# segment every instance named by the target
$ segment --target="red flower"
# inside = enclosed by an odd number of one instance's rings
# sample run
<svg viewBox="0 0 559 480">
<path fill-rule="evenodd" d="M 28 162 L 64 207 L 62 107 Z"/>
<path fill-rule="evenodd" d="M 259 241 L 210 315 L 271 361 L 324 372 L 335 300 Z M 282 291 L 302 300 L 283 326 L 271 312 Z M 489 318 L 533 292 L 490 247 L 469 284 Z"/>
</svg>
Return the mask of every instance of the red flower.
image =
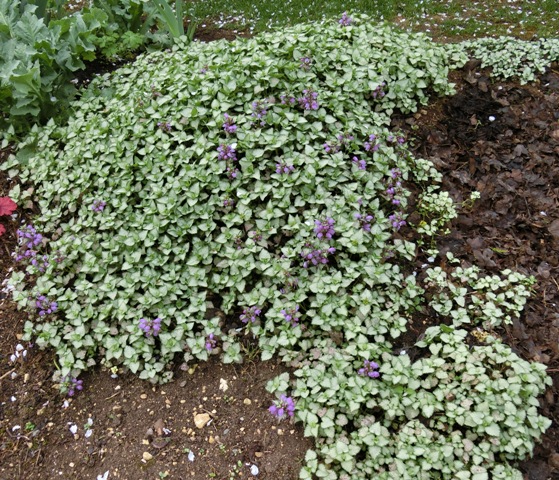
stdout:
<svg viewBox="0 0 559 480">
<path fill-rule="evenodd" d="M 0 216 L 9 215 L 10 215 L 17 209 L 17 205 L 13 200 L 8 197 L 0 197 Z"/>
</svg>

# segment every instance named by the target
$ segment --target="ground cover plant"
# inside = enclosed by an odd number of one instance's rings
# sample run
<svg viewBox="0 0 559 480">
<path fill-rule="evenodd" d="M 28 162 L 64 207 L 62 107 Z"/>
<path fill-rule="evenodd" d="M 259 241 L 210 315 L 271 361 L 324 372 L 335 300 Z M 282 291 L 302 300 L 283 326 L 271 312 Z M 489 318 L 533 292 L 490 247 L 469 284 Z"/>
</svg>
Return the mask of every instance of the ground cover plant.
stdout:
<svg viewBox="0 0 559 480">
<path fill-rule="evenodd" d="M 276 355 L 296 369 L 291 380 L 285 373 L 269 384 L 279 399 L 269 412 L 281 417 L 294 415 L 317 440 L 316 452 L 309 452 L 301 478 L 361 478 L 372 475 L 387 478 L 423 475 L 427 478 L 516 478 L 519 474 L 508 462 L 524 457 L 550 422 L 537 414 L 537 399 L 548 380 L 541 365 L 525 362 L 491 334 L 471 349 L 468 330 L 508 322 L 522 308 L 531 279 L 509 272 L 487 280 L 474 269 L 453 268 L 451 276 L 462 284 L 458 287 L 439 268 L 428 269 L 425 287 L 437 290 L 429 303 L 447 325 L 429 328 L 412 353 L 396 347 L 411 318 L 425 309 L 425 293 L 408 262 L 422 252 L 430 254 L 431 239 L 455 216 L 447 195 L 435 186 L 440 177 L 429 162 L 412 157 L 401 133 L 387 130 L 393 110 L 410 111 L 427 102 L 427 89 L 443 95 L 452 92 L 447 80 L 449 66 L 464 63 L 467 57 L 458 49 L 451 53 L 422 36 L 411 36 L 346 15 L 324 27 L 304 26 L 230 46 L 224 42 L 141 57 L 136 64 L 93 85 L 67 126 L 50 125 L 33 133 L 10 166 L 22 169 L 21 177 L 40 187 L 41 219 L 20 229 L 19 258 L 33 260 L 25 269 L 12 275 L 16 301 L 38 315 L 25 326 L 28 338 L 57 349 L 62 387 L 75 393 L 82 386 L 77 376 L 100 359 L 107 368 L 125 368 L 155 382 L 171 378 L 170 365 L 220 355 L 224 363 L 240 361 L 243 337 L 255 337 L 264 360 Z M 411 184 L 420 185 L 421 228 L 426 237 L 418 246 L 406 239 L 406 208 Z"/>
</svg>

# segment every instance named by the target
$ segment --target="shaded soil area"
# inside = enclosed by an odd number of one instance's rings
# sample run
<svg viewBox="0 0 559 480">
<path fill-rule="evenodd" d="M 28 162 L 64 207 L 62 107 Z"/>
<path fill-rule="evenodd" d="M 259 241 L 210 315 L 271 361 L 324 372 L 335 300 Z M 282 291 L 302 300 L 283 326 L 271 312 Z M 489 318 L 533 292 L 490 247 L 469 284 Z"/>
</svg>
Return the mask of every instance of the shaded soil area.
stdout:
<svg viewBox="0 0 559 480">
<path fill-rule="evenodd" d="M 244 365 L 224 366 L 213 360 L 184 371 L 178 368 L 173 383 L 155 387 L 130 375 L 98 369 L 84 376 L 84 390 L 71 399 L 63 398 L 50 381 L 56 367 L 53 355 L 20 340 L 27 313 L 16 309 L 4 288 L 0 293 L 0 480 L 33 479 L 100 479 L 109 470 L 108 479 L 220 479 L 254 478 L 281 480 L 296 479 L 306 450 L 313 444 L 303 437 L 301 425 L 276 421 L 267 410 L 275 397 L 265 391 L 266 382 L 284 370 L 274 362 L 259 363 L 256 351 L 247 342 Z M 556 65 L 531 86 L 496 81 L 472 63 L 462 72 L 456 73 L 457 93 L 454 97 L 441 99 L 412 116 L 397 116 L 393 126 L 406 132 L 408 139 L 414 139 L 415 154 L 431 160 L 444 175 L 443 186 L 461 207 L 458 219 L 453 223 L 450 235 L 438 240 L 442 253 L 450 251 L 466 264 L 476 264 L 493 273 L 509 267 L 537 278 L 534 294 L 522 317 L 498 332 L 522 357 L 547 364 L 554 383 L 541 400 L 542 413 L 554 421 L 533 456 L 520 466 L 528 480 L 559 479 L 559 431 L 558 420 L 559 356 L 559 71 Z M 14 266 L 11 254 L 15 249 L 16 230 L 23 216 L 33 213 L 33 204 L 20 207 L 16 218 L 0 217 L 8 232 L 0 238 L 0 283 L 5 280 Z M 14 182 L 0 171 L 0 196 L 7 194 Z M 417 333 L 429 326 L 427 317 L 417 320 Z M 471 205 L 468 201 L 473 190 L 480 191 L 482 197 Z M 13 363 L 9 358 L 16 354 L 20 356 Z"/>
<path fill-rule="evenodd" d="M 521 317 L 498 333 L 521 357 L 546 364 L 554 383 L 541 400 L 541 412 L 554 422 L 536 449 L 534 458 L 523 462 L 522 469 L 529 480 L 559 479 L 559 397 L 559 106 L 559 68 L 555 64 L 534 84 L 523 86 L 513 82 L 502 82 L 492 79 L 489 72 L 478 70 L 479 62 L 473 61 L 453 76 L 458 88 L 455 96 L 440 100 L 411 116 L 394 117 L 393 126 L 402 129 L 413 142 L 416 156 L 430 159 L 443 175 L 443 189 L 448 191 L 460 209 L 460 216 L 452 223 L 451 234 L 438 240 L 442 266 L 446 252 L 451 252 L 466 265 L 478 265 L 490 273 L 510 269 L 534 276 L 537 281 L 532 299 L 528 303 Z M 480 199 L 470 203 L 470 196 L 473 191 L 481 192 Z"/>
</svg>

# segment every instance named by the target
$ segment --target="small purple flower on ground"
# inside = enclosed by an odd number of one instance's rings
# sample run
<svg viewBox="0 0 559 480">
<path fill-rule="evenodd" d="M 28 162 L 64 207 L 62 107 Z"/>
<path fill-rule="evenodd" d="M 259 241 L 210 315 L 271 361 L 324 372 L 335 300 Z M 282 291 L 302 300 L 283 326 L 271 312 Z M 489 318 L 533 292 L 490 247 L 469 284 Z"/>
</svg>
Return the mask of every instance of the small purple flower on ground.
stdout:
<svg viewBox="0 0 559 480">
<path fill-rule="evenodd" d="M 20 261 L 27 258 L 34 258 L 37 254 L 36 247 L 40 246 L 43 242 L 43 236 L 36 232 L 35 228 L 31 225 L 27 225 L 17 230 L 18 242 L 19 245 L 17 254 L 15 256 L 15 261 Z"/>
<path fill-rule="evenodd" d="M 364 231 L 369 232 L 371 231 L 372 222 L 374 221 L 374 216 L 372 215 L 362 215 L 359 213 L 355 213 L 354 218 L 359 221 L 361 227 Z"/>
<path fill-rule="evenodd" d="M 67 395 L 70 396 L 74 396 L 75 392 L 83 390 L 83 380 L 79 380 L 76 378 L 71 378 L 70 380 L 66 380 L 64 383 L 68 389 Z"/>
<path fill-rule="evenodd" d="M 234 118 L 230 116 L 226 113 L 224 113 L 224 118 L 223 129 L 228 133 L 232 134 L 236 132 L 237 128 L 237 127 L 234 122 L 235 122 Z"/>
<path fill-rule="evenodd" d="M 383 82 L 375 88 L 372 93 L 373 98 L 381 97 L 379 98 L 381 98 L 385 96 L 385 92 L 383 90 L 384 85 L 385 87 L 385 83 Z"/>
<path fill-rule="evenodd" d="M 280 174 L 287 175 L 293 172 L 294 170 L 294 166 L 292 165 L 288 165 L 286 162 L 282 161 L 277 163 L 276 164 L 276 174 Z"/>
<path fill-rule="evenodd" d="M 288 97 L 285 95 L 280 95 L 280 100 L 282 105 L 286 105 L 288 104 L 292 105 L 296 103 L 296 99 L 293 97 L 292 96 Z"/>
<path fill-rule="evenodd" d="M 348 12 L 344 12 L 338 23 L 343 26 L 349 26 L 353 23 L 353 19 L 348 16 L 347 13 Z"/>
<path fill-rule="evenodd" d="M 57 302 L 50 301 L 43 295 L 41 295 L 36 298 L 35 302 L 35 306 L 38 311 L 39 316 L 44 316 L 56 312 L 58 308 Z"/>
<path fill-rule="evenodd" d="M 326 239 L 331 240 L 335 232 L 334 226 L 335 222 L 331 217 L 327 217 L 322 220 L 315 220 L 315 227 L 314 232 L 319 239 Z"/>
<path fill-rule="evenodd" d="M 221 160 L 228 160 L 235 161 L 237 160 L 236 156 L 236 152 L 234 146 L 230 145 L 223 144 L 219 146 L 218 147 L 218 159 Z"/>
<path fill-rule="evenodd" d="M 161 318 L 158 317 L 153 320 L 147 320 L 144 318 L 139 319 L 139 328 L 148 336 L 152 336 L 150 335 L 157 336 L 161 329 Z"/>
<path fill-rule="evenodd" d="M 102 200 L 97 199 L 95 200 L 94 201 L 92 207 L 91 207 L 94 212 L 98 212 L 99 213 L 103 211 L 106 206 L 106 202 Z"/>
<path fill-rule="evenodd" d="M 363 159 L 359 159 L 359 158 L 355 156 L 352 158 L 352 162 L 357 166 L 359 170 L 366 170 L 367 166 L 366 161 Z"/>
<path fill-rule="evenodd" d="M 369 139 L 364 144 L 364 149 L 368 152 L 376 152 L 379 148 L 379 144 L 376 143 L 376 135 L 372 134 L 370 136 L 369 134 Z"/>
<path fill-rule="evenodd" d="M 158 122 L 157 125 L 159 128 L 168 132 L 172 131 L 172 124 L 168 122 Z"/>
<path fill-rule="evenodd" d="M 304 260 L 303 264 L 303 268 L 308 268 L 310 263 L 314 266 L 328 264 L 328 255 L 335 253 L 336 249 L 334 247 L 322 248 L 318 248 L 314 245 L 307 243 L 306 247 L 312 249 L 309 251 L 304 251 L 300 253 L 301 256 Z"/>
<path fill-rule="evenodd" d="M 235 201 L 229 198 L 227 198 L 223 200 L 223 206 L 226 207 L 231 207 L 235 205 Z"/>
<path fill-rule="evenodd" d="M 260 126 L 266 126 L 265 117 L 267 114 L 267 101 L 254 101 L 251 106 L 252 106 L 252 117 L 260 121 Z"/>
<path fill-rule="evenodd" d="M 259 315 L 261 314 L 261 310 L 260 308 L 256 306 L 252 306 L 252 307 L 245 308 L 244 307 L 242 315 L 238 318 L 244 323 L 248 323 L 249 322 L 254 323 Z"/>
<path fill-rule="evenodd" d="M 318 93 L 313 91 L 310 89 L 304 89 L 302 97 L 298 98 L 299 105 L 305 110 L 319 110 L 318 97 Z"/>
<path fill-rule="evenodd" d="M 310 69 L 312 65 L 312 59 L 308 57 L 304 57 L 300 58 L 300 68 L 302 68 L 304 70 L 310 70 Z"/>
<path fill-rule="evenodd" d="M 239 176 L 240 172 L 236 167 L 227 166 L 226 171 L 229 179 L 232 180 L 236 179 Z"/>
<path fill-rule="evenodd" d="M 206 339 L 205 346 L 206 350 L 208 351 L 212 351 L 216 346 L 216 340 L 213 333 L 210 333 Z"/>
<path fill-rule="evenodd" d="M 361 376 L 366 376 L 370 378 L 378 378 L 380 375 L 378 371 L 379 366 L 376 362 L 367 360 L 365 360 L 364 363 L 364 367 L 358 370 L 358 374 Z"/>
<path fill-rule="evenodd" d="M 260 242 L 262 239 L 263 238 L 262 233 L 261 231 L 257 229 L 258 230 L 250 231 L 248 236 L 252 238 L 254 242 Z"/>
<path fill-rule="evenodd" d="M 295 327 L 298 323 L 300 319 L 298 316 L 299 307 L 297 304 L 296 306 L 290 309 L 283 309 L 279 312 L 284 316 L 285 321 L 286 321 L 291 324 L 291 326 Z"/>
<path fill-rule="evenodd" d="M 281 420 L 286 414 L 290 417 L 294 417 L 295 408 L 295 404 L 292 398 L 282 394 L 279 400 L 276 400 L 273 405 L 269 407 L 269 412 L 276 417 Z"/>
<path fill-rule="evenodd" d="M 401 212 L 397 212 L 389 216 L 389 220 L 394 230 L 399 231 L 401 227 L 405 226 L 406 224 L 405 220 L 403 220 L 403 215 Z"/>
</svg>

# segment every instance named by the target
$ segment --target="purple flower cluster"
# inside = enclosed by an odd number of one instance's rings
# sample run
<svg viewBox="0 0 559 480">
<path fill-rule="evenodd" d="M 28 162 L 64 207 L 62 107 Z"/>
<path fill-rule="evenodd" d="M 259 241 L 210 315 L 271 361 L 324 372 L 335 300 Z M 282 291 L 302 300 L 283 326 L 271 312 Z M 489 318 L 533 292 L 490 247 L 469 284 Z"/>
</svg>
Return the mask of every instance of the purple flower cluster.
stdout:
<svg viewBox="0 0 559 480">
<path fill-rule="evenodd" d="M 384 93 L 383 87 L 386 85 L 385 82 L 383 82 L 375 88 L 376 89 L 372 91 L 372 95 L 375 100 L 378 96 L 379 97 L 381 98 L 385 96 L 385 91 Z"/>
<path fill-rule="evenodd" d="M 295 406 L 294 402 L 292 398 L 282 394 L 279 400 L 275 401 L 273 405 L 268 408 L 269 412 L 276 417 L 281 420 L 286 414 L 291 417 L 294 417 Z"/>
<path fill-rule="evenodd" d="M 395 212 L 395 213 L 389 216 L 389 220 L 394 230 L 399 231 L 401 227 L 405 226 L 406 224 L 405 220 L 403 218 L 403 214 L 400 212 Z"/>
<path fill-rule="evenodd" d="M 301 58 L 300 59 L 300 68 L 309 71 L 312 65 L 312 59 L 308 57 L 303 57 Z"/>
<path fill-rule="evenodd" d="M 232 166 L 227 166 L 226 171 L 227 174 L 229 179 L 232 180 L 236 179 L 238 176 L 240 172 L 236 167 Z"/>
<path fill-rule="evenodd" d="M 74 396 L 77 390 L 78 391 L 82 391 L 83 389 L 83 380 L 79 380 L 76 378 L 70 378 L 72 379 L 68 379 L 64 382 L 63 383 L 68 390 L 67 393 L 68 396 Z"/>
<path fill-rule="evenodd" d="M 42 273 L 44 273 L 50 264 L 49 258 L 48 255 L 43 255 L 41 261 L 38 260 L 36 256 L 31 258 L 31 259 L 30 263 L 35 267 Z"/>
<path fill-rule="evenodd" d="M 42 244 L 43 240 L 43 236 L 37 232 L 35 228 L 31 225 L 27 225 L 17 230 L 18 241 L 19 245 L 18 252 L 15 258 L 17 262 L 27 258 L 35 257 L 37 253 L 36 248 Z"/>
<path fill-rule="evenodd" d="M 225 144 L 220 144 L 217 149 L 218 153 L 218 159 L 221 160 L 228 160 L 235 161 L 237 160 L 236 156 L 236 152 L 234 146 Z"/>
<path fill-rule="evenodd" d="M 228 113 L 224 113 L 224 119 L 223 128 L 227 133 L 232 134 L 236 132 L 237 131 L 237 127 L 234 122 L 235 122 L 235 119 L 227 114 Z"/>
<path fill-rule="evenodd" d="M 347 133 L 337 135 L 337 140 L 331 143 L 324 143 L 323 146 L 326 153 L 336 153 L 340 151 L 345 147 L 349 145 L 350 142 L 354 140 L 353 136 Z"/>
<path fill-rule="evenodd" d="M 244 307 L 243 312 L 239 318 L 244 323 L 248 323 L 249 321 L 253 323 L 255 322 L 257 318 L 261 313 L 261 309 L 255 306 L 251 307 L 245 308 Z"/>
<path fill-rule="evenodd" d="M 226 207 L 231 207 L 235 205 L 235 201 L 234 200 L 229 198 L 225 198 L 223 201 L 223 206 Z"/>
<path fill-rule="evenodd" d="M 372 215 L 362 215 L 359 213 L 355 213 L 354 218 L 359 222 L 361 227 L 364 231 L 369 232 L 371 231 L 371 225 L 374 220 L 374 216 Z"/>
<path fill-rule="evenodd" d="M 51 301 L 47 299 L 45 295 L 41 295 L 36 298 L 35 302 L 35 306 L 38 311 L 39 316 L 44 316 L 56 312 L 58 308 L 57 302 Z"/>
<path fill-rule="evenodd" d="M 168 122 L 158 122 L 157 125 L 159 128 L 163 130 L 168 132 L 172 131 L 172 124 Z"/>
<path fill-rule="evenodd" d="M 318 97 L 318 93 L 310 89 L 304 89 L 302 97 L 298 98 L 299 105 L 305 110 L 319 110 Z"/>
<path fill-rule="evenodd" d="M 390 143 L 395 143 L 398 145 L 403 145 L 405 142 L 405 138 L 403 137 L 396 137 L 393 135 L 389 135 L 387 138 L 387 142 Z"/>
<path fill-rule="evenodd" d="M 348 16 L 347 13 L 348 12 L 344 12 L 338 23 L 343 26 L 349 26 L 353 23 L 353 19 Z"/>
<path fill-rule="evenodd" d="M 161 329 L 161 318 L 158 317 L 153 320 L 147 320 L 144 318 L 139 319 L 139 328 L 148 336 L 152 336 L 150 335 L 157 336 Z"/>
<path fill-rule="evenodd" d="M 296 103 L 296 99 L 293 97 L 292 96 L 288 97 L 285 95 L 280 95 L 280 100 L 282 105 L 293 105 Z"/>
<path fill-rule="evenodd" d="M 352 163 L 353 163 L 357 166 L 359 170 L 366 170 L 367 166 L 367 164 L 365 160 L 364 159 L 360 159 L 356 156 L 355 155 L 352 159 Z"/>
<path fill-rule="evenodd" d="M 331 240 L 335 232 L 334 226 L 336 222 L 331 217 L 327 217 L 322 220 L 315 220 L 315 225 L 314 232 L 319 239 L 324 239 Z"/>
<path fill-rule="evenodd" d="M 260 126 L 266 126 L 265 117 L 267 114 L 268 102 L 266 101 L 254 101 L 252 104 L 252 117 L 260 121 Z"/>
<path fill-rule="evenodd" d="M 96 199 L 93 203 L 91 208 L 92 208 L 93 211 L 98 213 L 103 212 L 103 211 L 106 206 L 106 202 L 102 200 Z"/>
<path fill-rule="evenodd" d="M 205 347 L 207 351 L 212 351 L 216 346 L 217 341 L 214 337 L 214 333 L 210 333 L 206 339 L 205 346 Z"/>
<path fill-rule="evenodd" d="M 282 174 L 287 175 L 293 172 L 294 170 L 294 166 L 292 165 L 288 165 L 286 162 L 282 161 L 277 163 L 276 164 L 276 174 Z"/>
<path fill-rule="evenodd" d="M 379 149 L 379 145 L 376 141 L 376 135 L 372 134 L 370 135 L 369 136 L 369 140 L 364 143 L 364 147 L 367 152 L 375 152 Z"/>
<path fill-rule="evenodd" d="M 364 367 L 358 370 L 358 374 L 361 376 L 367 376 L 370 378 L 377 378 L 381 375 L 380 374 L 377 370 L 378 370 L 379 366 L 376 362 L 367 360 L 365 360 L 364 363 Z"/>
<path fill-rule="evenodd" d="M 391 174 L 387 184 L 387 189 L 385 193 L 391 201 L 392 204 L 398 206 L 402 203 L 399 197 L 402 193 L 402 184 L 400 180 L 401 175 L 401 171 L 397 168 L 391 169 Z"/>
<path fill-rule="evenodd" d="M 295 327 L 298 323 L 300 319 L 298 316 L 299 307 L 297 304 L 296 306 L 290 309 L 283 309 L 279 312 L 284 316 L 285 321 L 286 321 L 291 324 L 291 326 Z"/>
<path fill-rule="evenodd" d="M 261 231 L 257 229 L 249 232 L 249 236 L 253 239 L 254 242 L 260 242 L 262 239 L 263 238 L 262 233 Z"/>
<path fill-rule="evenodd" d="M 315 266 L 328 263 L 328 255 L 334 254 L 336 250 L 334 247 L 320 248 L 307 244 L 306 246 L 312 249 L 309 251 L 305 251 L 301 252 L 301 256 L 304 260 L 303 264 L 303 268 L 308 268 L 310 263 Z"/>
</svg>

